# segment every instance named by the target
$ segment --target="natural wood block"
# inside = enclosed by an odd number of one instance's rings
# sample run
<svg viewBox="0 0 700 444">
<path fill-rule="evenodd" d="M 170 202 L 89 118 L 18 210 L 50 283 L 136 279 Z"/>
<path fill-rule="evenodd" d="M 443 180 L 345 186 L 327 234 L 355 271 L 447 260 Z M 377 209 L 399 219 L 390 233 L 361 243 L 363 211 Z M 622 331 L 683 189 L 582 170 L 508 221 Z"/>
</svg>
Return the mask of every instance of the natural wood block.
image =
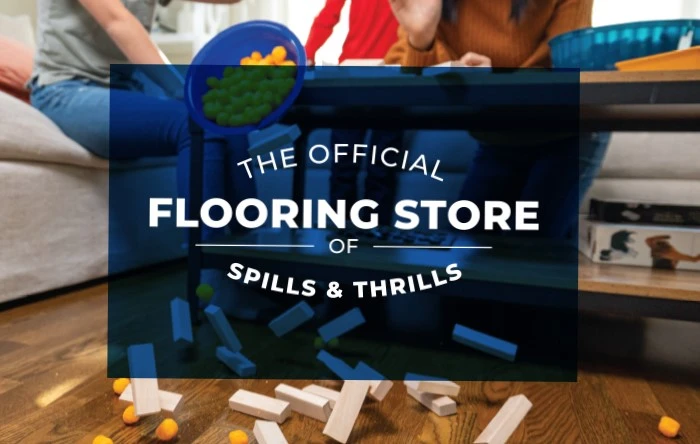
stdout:
<svg viewBox="0 0 700 444">
<path fill-rule="evenodd" d="M 436 394 L 448 396 L 458 396 L 460 389 L 459 385 L 451 381 L 446 381 L 431 380 L 427 381 L 414 381 L 418 383 L 415 389 L 420 392 Z"/>
<path fill-rule="evenodd" d="M 343 385 L 337 402 L 323 431 L 324 434 L 342 443 L 346 443 L 351 433 L 359 413 L 370 387 L 369 381 L 353 380 L 347 380 Z"/>
<path fill-rule="evenodd" d="M 335 390 L 320 386 L 318 385 L 312 384 L 303 388 L 302 391 L 310 393 L 328 399 L 331 409 L 333 409 L 340 395 L 340 392 Z"/>
<path fill-rule="evenodd" d="M 255 437 L 259 444 L 287 444 L 288 442 L 277 423 L 269 421 L 256 420 L 253 431 Z"/>
<path fill-rule="evenodd" d="M 177 407 L 182 399 L 182 395 L 180 394 L 163 390 L 158 390 L 158 397 L 160 408 L 168 412 L 174 412 Z M 121 401 L 133 403 L 133 394 L 131 384 L 128 384 L 122 393 L 119 398 Z"/>
<path fill-rule="evenodd" d="M 509 398 L 487 426 L 477 438 L 474 444 L 505 444 L 506 442 L 532 407 L 532 403 L 525 396 L 521 394 Z"/>
<path fill-rule="evenodd" d="M 285 421 L 290 415 L 291 411 L 291 407 L 288 402 L 245 390 L 240 389 L 233 394 L 229 400 L 229 404 L 230 408 L 236 411 L 260 418 L 281 423 Z"/>
<path fill-rule="evenodd" d="M 456 414 L 457 412 L 456 402 L 450 398 L 446 396 L 420 392 L 407 384 L 407 392 L 412 397 L 439 416 L 446 416 Z"/>
<path fill-rule="evenodd" d="M 323 422 L 327 421 L 331 413 L 331 409 L 330 402 L 325 398 L 296 388 L 285 384 L 279 384 L 275 389 L 275 394 L 278 399 L 289 402 L 292 410 L 299 413 L 313 418 Z"/>
</svg>

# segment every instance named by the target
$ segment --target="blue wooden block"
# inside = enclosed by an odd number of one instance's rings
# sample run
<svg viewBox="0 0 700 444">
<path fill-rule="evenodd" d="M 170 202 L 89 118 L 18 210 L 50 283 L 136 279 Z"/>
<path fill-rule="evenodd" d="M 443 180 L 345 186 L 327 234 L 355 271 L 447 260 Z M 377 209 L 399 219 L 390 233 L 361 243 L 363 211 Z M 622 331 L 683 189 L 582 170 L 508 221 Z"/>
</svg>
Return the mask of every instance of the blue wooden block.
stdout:
<svg viewBox="0 0 700 444">
<path fill-rule="evenodd" d="M 407 381 L 447 381 L 446 379 L 437 377 L 419 374 L 409 372 L 405 374 L 404 380 Z"/>
<path fill-rule="evenodd" d="M 517 351 L 517 345 L 471 329 L 457 323 L 454 327 L 452 336 L 453 340 L 459 343 L 503 359 L 509 361 L 514 362 Z"/>
<path fill-rule="evenodd" d="M 130 376 L 132 378 L 157 378 L 154 350 L 153 344 L 149 343 L 129 346 L 127 352 L 128 361 Z"/>
<path fill-rule="evenodd" d="M 217 335 L 226 348 L 233 352 L 239 352 L 242 348 L 241 344 L 224 314 L 222 310 L 218 307 L 210 304 L 204 311 L 206 315 L 213 327 Z"/>
<path fill-rule="evenodd" d="M 314 311 L 306 302 L 302 301 L 272 320 L 269 324 L 269 328 L 274 332 L 277 337 L 280 337 L 299 327 L 301 325 L 311 319 L 314 315 Z"/>
<path fill-rule="evenodd" d="M 233 352 L 225 347 L 219 346 L 216 350 L 216 357 L 239 376 L 245 378 L 255 375 L 256 371 L 256 366 L 242 354 L 239 352 Z"/>
<path fill-rule="evenodd" d="M 386 380 L 386 378 L 380 373 L 362 361 L 359 361 L 354 370 L 355 372 L 355 377 L 358 379 L 376 381 Z"/>
<path fill-rule="evenodd" d="M 355 308 L 342 315 L 324 325 L 318 329 L 318 332 L 325 343 L 344 334 L 362 324 L 366 322 L 359 308 Z"/>
<path fill-rule="evenodd" d="M 317 359 L 323 363 L 334 373 L 342 380 L 351 380 L 356 379 L 355 370 L 342 360 L 332 355 L 324 350 L 321 350 L 317 355 Z"/>
<path fill-rule="evenodd" d="M 297 125 L 288 126 L 286 125 L 276 124 L 259 131 L 254 131 L 249 134 L 249 146 L 248 153 L 252 157 L 265 154 L 278 149 L 293 147 L 295 141 L 301 136 L 301 131 Z"/>
<path fill-rule="evenodd" d="M 184 341 L 191 343 L 193 342 L 192 323 L 191 322 L 189 304 L 185 301 L 179 298 L 174 298 L 170 304 L 173 341 L 175 342 Z"/>
</svg>

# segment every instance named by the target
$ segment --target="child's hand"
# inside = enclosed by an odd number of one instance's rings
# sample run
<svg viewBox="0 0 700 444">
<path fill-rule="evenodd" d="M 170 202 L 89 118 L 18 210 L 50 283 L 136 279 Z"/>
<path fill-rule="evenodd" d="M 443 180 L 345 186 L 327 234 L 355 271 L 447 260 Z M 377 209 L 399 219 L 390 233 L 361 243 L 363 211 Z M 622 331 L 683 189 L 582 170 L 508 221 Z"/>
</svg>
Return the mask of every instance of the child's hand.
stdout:
<svg viewBox="0 0 700 444">
<path fill-rule="evenodd" d="M 441 17 L 442 11 L 442 0 L 389 0 L 390 4 L 398 22 L 407 33 L 409 43 L 415 48 L 421 50 L 426 50 L 430 48 L 434 40 Z"/>
<path fill-rule="evenodd" d="M 469 67 L 491 67 L 492 63 L 490 58 L 486 56 L 472 52 L 467 52 L 460 60 L 460 62 Z"/>
</svg>

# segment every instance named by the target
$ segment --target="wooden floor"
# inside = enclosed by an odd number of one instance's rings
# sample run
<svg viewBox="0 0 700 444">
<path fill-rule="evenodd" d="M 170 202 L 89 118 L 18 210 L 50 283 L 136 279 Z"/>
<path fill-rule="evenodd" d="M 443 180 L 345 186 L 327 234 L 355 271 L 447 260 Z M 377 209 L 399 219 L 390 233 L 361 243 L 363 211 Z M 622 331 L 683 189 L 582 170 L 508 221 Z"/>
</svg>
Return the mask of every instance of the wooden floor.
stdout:
<svg viewBox="0 0 700 444">
<path fill-rule="evenodd" d="M 700 325 L 683 322 L 598 318 L 582 318 L 580 332 L 580 367 L 578 383 L 501 383 L 463 382 L 457 416 L 439 418 L 424 409 L 406 395 L 403 384 L 397 383 L 383 403 L 366 401 L 351 437 L 350 442 L 373 443 L 472 443 L 509 395 L 524 393 L 535 405 L 509 442 L 526 443 L 700 443 Z M 95 435 L 106 434 L 117 443 L 153 442 L 155 429 L 162 416 L 145 417 L 137 426 L 126 427 L 120 416 L 125 406 L 117 400 L 106 376 L 107 287 L 100 285 L 62 296 L 13 308 L 0 313 L 0 443 L 90 443 Z M 270 395 L 279 381 L 265 380 L 241 381 L 203 380 L 160 380 L 161 388 L 184 393 L 183 403 L 174 415 L 180 425 L 179 443 L 223 443 L 229 431 L 238 428 L 251 429 L 255 419 L 230 411 L 226 400 L 237 388 L 242 387 Z M 291 443 L 330 442 L 322 433 L 323 423 L 295 414 L 281 426 Z M 655 430 L 661 414 L 672 416 L 682 423 L 681 438 L 666 440 Z M 291 381 L 300 388 L 305 381 Z M 338 382 L 328 382 L 329 386 L 338 388 Z"/>
</svg>

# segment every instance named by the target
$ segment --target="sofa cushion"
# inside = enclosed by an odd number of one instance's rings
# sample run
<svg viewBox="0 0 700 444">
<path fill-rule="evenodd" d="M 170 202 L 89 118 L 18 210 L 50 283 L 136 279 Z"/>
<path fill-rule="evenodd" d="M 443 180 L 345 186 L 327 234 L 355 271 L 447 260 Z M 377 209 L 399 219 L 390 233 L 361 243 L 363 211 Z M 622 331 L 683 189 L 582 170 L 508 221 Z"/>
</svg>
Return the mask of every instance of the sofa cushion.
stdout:
<svg viewBox="0 0 700 444">
<path fill-rule="evenodd" d="M 96 168 L 106 169 L 108 165 L 106 161 L 93 155 L 63 134 L 61 130 L 47 117 L 27 103 L 0 91 L 0 160 L 19 160 L 65 164 Z"/>
<path fill-rule="evenodd" d="M 613 133 L 608 151 L 599 176 L 605 178 L 681 179 L 696 180 L 700 179 L 700 133 L 648 133 L 618 132 Z"/>
</svg>

